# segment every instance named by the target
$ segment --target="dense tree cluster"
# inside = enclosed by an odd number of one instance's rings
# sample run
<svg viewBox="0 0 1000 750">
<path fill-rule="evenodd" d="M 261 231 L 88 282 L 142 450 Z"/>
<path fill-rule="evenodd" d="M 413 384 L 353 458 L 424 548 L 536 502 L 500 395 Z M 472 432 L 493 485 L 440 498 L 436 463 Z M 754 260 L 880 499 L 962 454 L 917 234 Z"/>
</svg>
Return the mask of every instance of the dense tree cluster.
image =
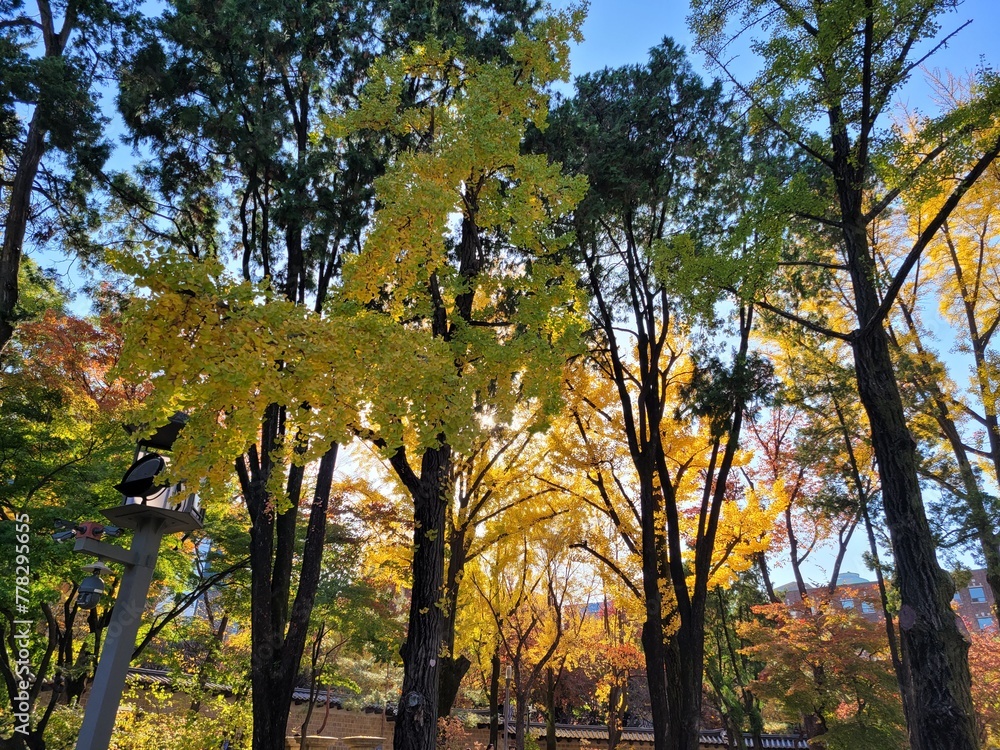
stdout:
<svg viewBox="0 0 1000 750">
<path fill-rule="evenodd" d="M 999 738 L 997 634 L 955 617 L 955 582 L 941 562 L 980 561 L 1000 603 L 1000 434 L 994 337 L 1000 318 L 996 197 L 1000 192 L 1000 81 L 992 70 L 929 80 L 939 112 L 892 114 L 898 95 L 931 53 L 951 39 L 953 0 L 691 0 L 690 28 L 720 80 L 703 81 L 677 43 L 665 38 L 642 64 L 585 73 L 558 95 L 586 10 L 553 10 L 531 0 L 168 2 L 153 6 L 103 0 L 0 0 L 0 559 L 15 570 L 19 517 L 31 516 L 29 733 L 13 732 L 19 689 L 16 590 L 0 586 L 0 747 L 41 749 L 72 744 L 114 601 L 83 611 L 76 596 L 81 559 L 50 536 L 63 519 L 86 521 L 121 499 L 114 490 L 134 441 L 121 425 L 157 425 L 179 410 L 190 416 L 171 454 L 170 477 L 197 486 L 207 509 L 205 529 L 165 543 L 132 664 L 167 669 L 187 700 L 145 694 L 161 711 L 122 710 L 116 746 L 205 748 L 205 741 L 272 750 L 312 725 L 320 696 L 393 709 L 395 750 L 424 750 L 451 743 L 456 711 L 485 707 L 496 746 L 505 674 L 509 674 L 515 749 L 529 747 L 528 718 L 541 716 L 547 750 L 555 750 L 557 722 L 606 723 L 611 750 L 627 726 L 651 726 L 656 750 L 696 750 L 702 729 L 724 727 L 735 748 L 771 730 L 792 729 L 818 748 L 976 749 Z M 837 582 L 850 545 L 863 545 L 874 580 L 862 613 L 838 603 Z M 78 260 L 92 278 L 86 315 L 37 259 L 58 249 Z M 726 48 L 745 33 L 761 65 L 750 79 L 729 68 Z M 134 158 L 109 161 L 112 99 Z M 295 687 L 313 697 L 301 728 L 288 721 Z M 810 585 L 804 567 L 825 553 L 828 580 Z M 934 335 L 945 326 L 958 353 L 937 350 Z"/>
</svg>

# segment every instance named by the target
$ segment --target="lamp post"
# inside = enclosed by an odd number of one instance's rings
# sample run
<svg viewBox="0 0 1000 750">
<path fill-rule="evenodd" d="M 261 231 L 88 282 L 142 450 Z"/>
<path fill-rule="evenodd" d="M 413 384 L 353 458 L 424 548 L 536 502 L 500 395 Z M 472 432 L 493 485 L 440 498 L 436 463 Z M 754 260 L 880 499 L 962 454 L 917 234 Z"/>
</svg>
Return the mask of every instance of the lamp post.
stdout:
<svg viewBox="0 0 1000 750">
<path fill-rule="evenodd" d="M 204 515 L 196 493 L 186 493 L 183 483 L 161 486 L 155 479 L 165 467 L 167 461 L 155 451 L 169 451 L 177 435 L 187 419 L 186 415 L 177 413 L 151 437 L 138 442 L 134 462 L 116 488 L 125 496 L 123 504 L 101 511 L 104 516 L 119 526 L 134 530 L 131 548 L 126 549 L 85 536 L 77 538 L 74 550 L 123 564 L 124 569 L 75 750 L 107 750 L 116 718 L 161 542 L 164 535 L 181 531 L 191 531 L 202 527 Z"/>
<path fill-rule="evenodd" d="M 505 673 L 505 694 L 503 714 L 503 750 L 508 750 L 509 736 L 510 706 L 510 684 L 512 676 L 512 666 L 508 664 Z"/>
</svg>

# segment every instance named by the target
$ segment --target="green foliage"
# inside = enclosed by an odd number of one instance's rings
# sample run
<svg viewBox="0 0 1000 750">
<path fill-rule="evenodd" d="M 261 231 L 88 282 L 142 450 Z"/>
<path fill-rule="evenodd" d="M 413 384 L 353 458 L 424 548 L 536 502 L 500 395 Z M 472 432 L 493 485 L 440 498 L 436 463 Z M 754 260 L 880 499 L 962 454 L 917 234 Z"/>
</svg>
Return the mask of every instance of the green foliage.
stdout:
<svg viewBox="0 0 1000 750">
<path fill-rule="evenodd" d="M 63 310 L 67 300 L 67 294 L 60 286 L 58 278 L 51 269 L 43 269 L 30 258 L 24 257 L 18 269 L 19 278 L 18 282 L 19 290 L 18 305 L 14 315 L 17 320 L 36 320 L 47 310 Z"/>
<path fill-rule="evenodd" d="M 126 691 L 110 746 L 110 750 L 161 750 L 166 747 L 182 750 L 203 750 L 209 746 L 214 747 L 225 739 L 235 741 L 234 747 L 246 747 L 247 728 L 251 725 L 248 707 L 245 701 L 233 701 L 221 695 L 206 700 L 205 710 L 196 714 L 185 711 L 187 700 L 183 694 L 173 694 L 166 690 L 135 686 Z"/>
<path fill-rule="evenodd" d="M 170 250 L 118 261 L 154 294 L 130 309 L 126 372 L 133 378 L 163 372 L 149 401 L 149 424 L 178 408 L 196 409 L 177 446 L 178 463 L 188 476 L 206 477 L 211 491 L 226 485 L 232 460 L 256 438 L 259 415 L 269 403 L 288 406 L 289 421 L 305 436 L 322 437 L 309 452 L 293 457 L 296 462 L 310 461 L 330 441 L 345 441 L 356 429 L 376 429 L 389 453 L 406 440 L 423 447 L 437 445 L 443 436 L 461 452 L 483 428 L 480 414 L 488 412 L 496 422 L 508 421 L 517 402 L 537 398 L 549 412 L 558 404 L 559 367 L 574 350 L 581 326 L 575 272 L 558 253 L 570 238 L 554 234 L 550 223 L 570 210 L 583 192 L 583 180 L 564 177 L 544 159 L 520 153 L 520 139 L 526 121 L 543 121 L 545 98 L 540 88 L 566 68 L 566 43 L 579 19 L 560 15 L 538 27 L 539 38 L 520 36 L 509 50 L 520 70 L 466 59 L 460 67 L 433 43 L 385 64 L 394 74 L 418 76 L 430 97 L 453 96 L 450 105 L 401 110 L 398 121 L 384 122 L 386 109 L 378 103 L 400 90 L 390 79 L 366 94 L 365 106 L 346 120 L 348 125 L 418 130 L 433 124 L 429 148 L 403 152 L 377 184 L 381 204 L 363 251 L 346 265 L 342 289 L 324 317 L 310 313 L 263 287 L 232 280 L 216 259 L 193 260 Z M 457 210 L 482 229 L 480 268 L 472 275 L 455 263 L 458 250 L 449 228 Z M 450 317 L 445 336 L 432 332 L 432 308 Z M 507 113 L 504 117 L 481 117 L 488 107 Z M 461 87 L 450 86 L 456 70 L 461 70 Z M 468 304 L 468 316 L 449 314 Z"/>
<path fill-rule="evenodd" d="M 711 592 L 706 613 L 705 674 L 707 697 L 722 715 L 728 730 L 736 734 L 763 730 L 763 703 L 755 693 L 753 684 L 764 667 L 765 663 L 740 650 L 750 645 L 737 631 L 741 624 L 755 619 L 751 608 L 766 603 L 757 575 L 751 570 L 742 574 L 734 585 L 728 589 L 717 588 Z"/>
<path fill-rule="evenodd" d="M 681 48 L 669 38 L 650 51 L 649 63 L 590 73 L 577 78 L 575 95 L 560 104 L 551 115 L 552 125 L 544 134 L 537 134 L 535 147 L 562 161 L 569 171 L 587 176 L 591 189 L 575 214 L 579 240 L 586 244 L 603 231 L 600 221 L 607 222 L 618 243 L 638 246 L 642 264 L 650 263 L 655 282 L 664 289 L 678 309 L 710 316 L 721 288 L 739 285 L 743 248 L 730 242 L 729 231 L 733 213 L 738 211 L 743 131 L 718 81 L 706 85 L 695 75 Z M 612 296 L 617 303 L 628 301 L 628 282 L 623 274 Z"/>
<path fill-rule="evenodd" d="M 76 745 L 80 728 L 83 718 L 83 709 L 78 706 L 58 706 L 53 711 L 46 726 L 44 736 L 46 750 L 72 750 Z M 13 731 L 13 719 L 10 712 L 6 712 L 0 722 L 0 735 L 9 736 Z M 37 725 L 40 712 L 36 712 L 33 723 Z"/>
</svg>

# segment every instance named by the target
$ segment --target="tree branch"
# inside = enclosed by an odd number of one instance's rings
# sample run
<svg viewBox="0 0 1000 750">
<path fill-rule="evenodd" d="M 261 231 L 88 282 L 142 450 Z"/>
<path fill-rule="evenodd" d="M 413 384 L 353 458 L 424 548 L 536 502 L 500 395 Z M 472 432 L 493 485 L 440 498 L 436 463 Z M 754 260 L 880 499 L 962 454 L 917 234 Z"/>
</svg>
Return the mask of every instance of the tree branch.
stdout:
<svg viewBox="0 0 1000 750">
<path fill-rule="evenodd" d="M 923 230 L 901 265 L 888 288 L 881 304 L 870 320 L 864 323 L 861 331 L 863 335 L 882 323 L 899 293 L 907 276 L 917 262 L 926 246 L 944 223 L 966 192 L 985 171 L 1000 153 L 1000 137 L 998 137 L 991 147 L 979 160 L 953 191 L 934 217 Z"/>
</svg>

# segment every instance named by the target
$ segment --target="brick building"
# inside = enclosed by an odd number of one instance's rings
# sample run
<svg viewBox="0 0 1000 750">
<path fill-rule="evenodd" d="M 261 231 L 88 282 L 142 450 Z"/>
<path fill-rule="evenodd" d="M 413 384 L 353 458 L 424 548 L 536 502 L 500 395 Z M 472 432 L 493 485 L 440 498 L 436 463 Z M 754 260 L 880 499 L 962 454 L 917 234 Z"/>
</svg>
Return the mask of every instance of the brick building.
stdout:
<svg viewBox="0 0 1000 750">
<path fill-rule="evenodd" d="M 970 583 L 957 591 L 954 598 L 954 608 L 971 629 L 981 631 L 998 628 L 993 612 L 994 598 L 986 580 L 984 569 L 970 571 Z M 833 599 L 834 605 L 842 609 L 857 609 L 867 620 L 880 621 L 883 615 L 877 583 L 865 579 L 853 572 L 845 572 L 839 576 Z M 784 594 L 786 603 L 792 604 L 801 601 L 796 584 L 787 584 L 776 588 L 776 593 Z M 810 592 L 826 593 L 826 587 L 808 588 Z"/>
</svg>

